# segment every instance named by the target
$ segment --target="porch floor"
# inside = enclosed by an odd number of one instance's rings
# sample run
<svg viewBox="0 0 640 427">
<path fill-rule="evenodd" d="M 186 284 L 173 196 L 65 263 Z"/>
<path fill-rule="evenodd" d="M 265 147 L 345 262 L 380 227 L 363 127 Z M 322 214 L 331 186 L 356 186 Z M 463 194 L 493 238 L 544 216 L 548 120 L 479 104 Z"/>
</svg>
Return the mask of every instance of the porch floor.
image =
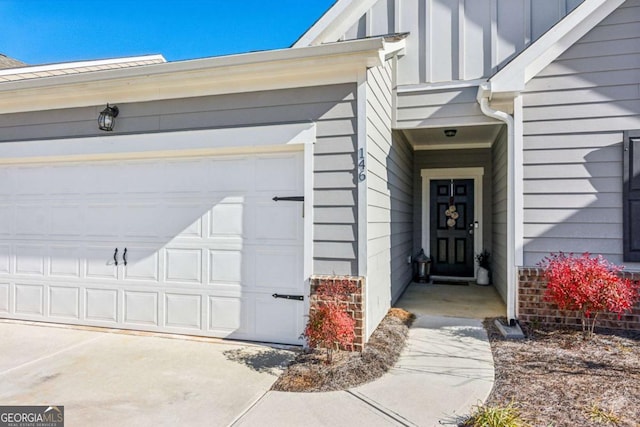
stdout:
<svg viewBox="0 0 640 427">
<path fill-rule="evenodd" d="M 467 286 L 453 285 L 436 285 L 429 283 L 414 283 L 410 284 L 395 306 L 406 310 L 418 315 L 432 315 L 467 318 L 483 319 L 489 317 L 506 316 L 506 306 L 499 294 L 493 286 L 479 286 L 473 283 Z"/>
</svg>

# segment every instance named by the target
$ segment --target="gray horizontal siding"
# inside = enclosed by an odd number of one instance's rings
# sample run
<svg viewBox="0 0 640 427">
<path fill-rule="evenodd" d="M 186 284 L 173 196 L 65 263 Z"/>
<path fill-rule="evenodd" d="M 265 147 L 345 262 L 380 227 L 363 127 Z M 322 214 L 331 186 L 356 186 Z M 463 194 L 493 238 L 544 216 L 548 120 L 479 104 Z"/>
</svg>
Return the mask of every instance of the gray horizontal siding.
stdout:
<svg viewBox="0 0 640 427">
<path fill-rule="evenodd" d="M 357 227 L 355 161 L 356 139 L 356 106 L 355 83 L 331 86 L 302 88 L 140 103 L 118 104 L 120 111 L 113 134 L 156 132 L 235 126 L 314 121 L 317 125 L 317 141 L 314 147 L 315 223 L 314 274 L 357 274 L 356 236 L 354 231 Z M 55 110 L 51 111 L 0 115 L 0 142 L 36 139 L 105 136 L 104 132 L 97 131 L 96 118 L 104 105 L 93 107 Z"/>
<path fill-rule="evenodd" d="M 426 127 L 449 126 L 453 123 L 460 125 L 488 124 L 497 122 L 482 113 L 476 100 L 477 86 L 449 89 L 433 90 L 413 92 L 398 92 L 397 97 L 397 109 L 396 128 L 403 129 Z"/>
<path fill-rule="evenodd" d="M 341 38 L 348 39 L 402 32 L 409 32 L 405 55 L 399 60 L 398 85 L 475 79 L 489 76 L 523 50 L 583 1 L 581 0 L 379 0 L 367 13 L 355 22 Z"/>
<path fill-rule="evenodd" d="M 579 253 L 585 251 L 602 254 L 614 262 L 622 264 L 622 147 L 623 131 L 640 128 L 640 0 L 629 0 L 575 44 L 529 83 L 524 98 L 525 139 L 524 166 L 524 211 L 525 265 L 533 266 L 551 252 L 563 251 Z M 627 268 L 639 269 L 640 265 L 627 264 Z"/>
<path fill-rule="evenodd" d="M 383 66 L 370 69 L 367 74 L 367 119 L 366 123 L 367 143 L 367 274 L 368 283 L 367 296 L 367 334 L 371 333 L 386 313 L 392 301 L 397 299 L 411 279 L 412 269 L 406 260 L 412 251 L 412 233 L 411 229 L 413 209 L 412 202 L 412 171 L 411 150 L 406 140 L 392 135 L 391 125 L 392 117 L 392 71 L 390 61 Z"/>
</svg>

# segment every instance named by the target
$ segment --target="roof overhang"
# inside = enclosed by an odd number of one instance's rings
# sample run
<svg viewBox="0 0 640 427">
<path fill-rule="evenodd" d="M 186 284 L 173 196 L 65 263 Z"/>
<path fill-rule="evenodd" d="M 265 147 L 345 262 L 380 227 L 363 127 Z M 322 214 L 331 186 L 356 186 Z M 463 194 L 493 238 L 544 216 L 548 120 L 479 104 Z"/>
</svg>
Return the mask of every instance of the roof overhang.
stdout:
<svg viewBox="0 0 640 427">
<path fill-rule="evenodd" d="M 322 44 L 328 42 L 335 42 L 363 15 L 374 6 L 377 0 L 338 0 L 327 12 L 294 43 L 293 47 L 302 47 Z"/>
<path fill-rule="evenodd" d="M 0 83 L 0 113 L 8 113 L 91 106 L 107 103 L 138 102 L 275 89 L 355 82 L 362 71 L 367 68 L 382 65 L 385 60 L 404 49 L 405 41 L 392 38 L 379 37 L 296 49 L 285 49 L 142 66 L 40 78 Z"/>
<path fill-rule="evenodd" d="M 626 0 L 585 0 L 569 14 L 543 35 L 530 46 L 489 79 L 489 81 L 481 86 L 478 93 L 478 98 L 488 97 L 493 101 L 512 99 L 525 89 L 526 84 L 541 71 L 568 49 L 622 4 Z"/>
</svg>

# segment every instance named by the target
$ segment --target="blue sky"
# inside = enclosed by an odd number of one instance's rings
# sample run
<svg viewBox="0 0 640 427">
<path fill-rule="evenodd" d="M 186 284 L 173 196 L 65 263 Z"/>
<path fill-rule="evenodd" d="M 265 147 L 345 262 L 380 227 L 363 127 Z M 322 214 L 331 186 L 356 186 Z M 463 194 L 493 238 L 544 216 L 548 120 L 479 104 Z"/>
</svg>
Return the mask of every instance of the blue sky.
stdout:
<svg viewBox="0 0 640 427">
<path fill-rule="evenodd" d="M 31 65 L 91 59 L 99 59 L 160 53 L 170 61 L 288 47 L 333 4 L 335 0 L 229 0 L 102 0 L 0 0 L 0 52 Z"/>
</svg>

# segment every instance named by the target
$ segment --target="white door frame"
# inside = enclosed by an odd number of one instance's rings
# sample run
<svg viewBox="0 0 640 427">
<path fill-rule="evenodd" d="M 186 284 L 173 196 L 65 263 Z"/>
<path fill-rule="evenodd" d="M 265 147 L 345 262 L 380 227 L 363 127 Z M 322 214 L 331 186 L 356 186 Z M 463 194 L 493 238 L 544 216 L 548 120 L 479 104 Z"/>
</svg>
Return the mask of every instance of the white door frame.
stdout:
<svg viewBox="0 0 640 427">
<path fill-rule="evenodd" d="M 484 167 L 472 167 L 468 168 L 445 168 L 421 169 L 422 185 L 422 247 L 428 257 L 430 253 L 430 208 L 429 204 L 430 200 L 430 181 L 438 179 L 472 179 L 474 183 L 474 221 L 477 221 L 479 225 L 474 231 L 474 254 L 483 251 L 483 196 L 482 192 L 484 171 Z M 476 275 L 476 268 L 474 268 L 473 279 Z"/>
</svg>

